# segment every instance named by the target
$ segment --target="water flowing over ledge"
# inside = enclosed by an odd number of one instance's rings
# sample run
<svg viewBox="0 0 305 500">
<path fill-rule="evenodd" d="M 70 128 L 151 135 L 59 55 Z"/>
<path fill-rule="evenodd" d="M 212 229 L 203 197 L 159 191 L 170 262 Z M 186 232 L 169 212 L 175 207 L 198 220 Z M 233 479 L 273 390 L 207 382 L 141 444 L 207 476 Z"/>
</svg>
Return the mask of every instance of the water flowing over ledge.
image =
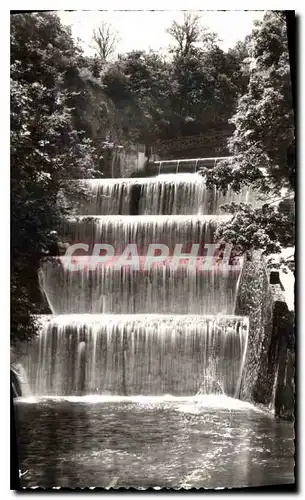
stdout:
<svg viewBox="0 0 305 500">
<path fill-rule="evenodd" d="M 224 313 L 233 314 L 241 269 L 220 270 L 215 267 L 210 271 L 194 269 L 182 265 L 177 269 L 166 266 L 151 269 L 147 271 L 135 271 L 128 268 L 116 269 L 112 267 L 98 267 L 92 271 L 86 267 L 76 271 L 70 271 L 65 264 L 65 256 L 44 262 L 39 275 L 40 285 L 46 296 L 52 312 L 56 314 L 73 313 L 77 314 L 118 313 L 149 313 L 211 314 Z"/>
<path fill-rule="evenodd" d="M 202 223 L 211 221 L 218 222 L 226 221 L 230 219 L 230 215 L 208 215 L 197 215 L 193 216 L 187 215 L 142 215 L 136 216 L 114 215 L 100 216 L 96 215 L 92 216 L 82 215 L 67 217 L 67 221 L 76 221 L 78 222 L 95 220 L 98 224 L 102 225 L 107 219 L 111 223 L 123 222 L 127 224 L 136 225 L 137 223 L 144 224 L 152 224 L 161 225 L 166 224 L 190 223 L 193 221 Z"/>
<path fill-rule="evenodd" d="M 235 316 L 149 315 L 81 315 L 64 315 L 62 316 L 40 317 L 41 331 L 39 337 L 33 340 L 28 353 L 23 362 L 33 394 L 41 396 L 48 395 L 61 396 L 102 394 L 104 393 L 128 396 L 133 395 L 165 395 L 186 396 L 198 394 L 225 394 L 229 396 L 238 395 L 245 358 L 248 334 L 248 318 Z"/>
<path fill-rule="evenodd" d="M 89 215 L 163 215 L 182 215 L 219 214 L 224 213 L 220 207 L 225 204 L 232 202 L 238 202 L 250 203 L 256 207 L 261 206 L 263 202 L 260 195 L 250 187 L 243 187 L 239 193 L 234 192 L 229 185 L 225 193 L 215 187 L 207 187 L 205 180 L 200 174 L 187 174 L 164 174 L 153 177 L 134 178 L 93 179 L 77 181 L 87 189 L 88 199 L 80 201 L 76 200 L 76 207 L 78 214 Z"/>
<path fill-rule="evenodd" d="M 179 215 L 153 215 L 131 216 L 111 215 L 113 216 L 80 216 L 68 218 L 62 229 L 64 237 L 73 243 L 80 242 L 91 245 L 95 243 L 104 243 L 112 245 L 118 249 L 131 243 L 135 243 L 143 249 L 148 247 L 150 243 L 164 243 L 172 248 L 178 243 L 184 244 L 189 243 L 210 243 L 214 242 L 214 237 L 217 227 L 230 219 L 230 215 L 203 215 L 199 216 Z"/>
</svg>

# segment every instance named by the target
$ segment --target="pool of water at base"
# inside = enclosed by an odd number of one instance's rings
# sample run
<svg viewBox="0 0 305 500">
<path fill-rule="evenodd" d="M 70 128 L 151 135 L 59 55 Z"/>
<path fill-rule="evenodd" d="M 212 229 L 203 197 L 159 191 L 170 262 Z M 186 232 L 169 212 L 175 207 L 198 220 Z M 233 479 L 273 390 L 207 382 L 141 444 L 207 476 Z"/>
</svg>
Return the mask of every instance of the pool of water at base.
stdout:
<svg viewBox="0 0 305 500">
<path fill-rule="evenodd" d="M 19 399 L 15 401 L 15 408 L 22 487 L 65 487 L 70 488 L 100 487 L 107 488 L 132 487 L 142 489 L 150 487 L 175 488 L 224 488 L 294 483 L 294 423 L 280 421 L 246 403 L 219 396 L 196 398 L 145 397 L 125 398 L 106 396 L 100 397 Z"/>
</svg>

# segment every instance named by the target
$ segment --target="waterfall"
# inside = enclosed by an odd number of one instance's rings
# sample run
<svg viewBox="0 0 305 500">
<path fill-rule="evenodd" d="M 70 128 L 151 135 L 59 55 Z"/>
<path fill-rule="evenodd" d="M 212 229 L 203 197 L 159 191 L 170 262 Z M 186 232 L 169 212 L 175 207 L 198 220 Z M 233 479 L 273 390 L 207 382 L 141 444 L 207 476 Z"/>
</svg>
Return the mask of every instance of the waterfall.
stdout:
<svg viewBox="0 0 305 500">
<path fill-rule="evenodd" d="M 261 206 L 263 202 L 251 187 L 243 187 L 239 193 L 235 193 L 230 186 L 225 193 L 215 188 L 208 188 L 203 177 L 199 174 L 181 174 L 165 174 L 152 177 L 142 178 L 94 179 L 81 181 L 87 188 L 89 199 L 84 203 L 79 203 L 76 207 L 77 213 L 81 215 L 204 215 L 214 215 L 223 213 L 220 208 L 222 205 L 232 202 L 241 202 L 250 203 L 255 207 Z"/>
<path fill-rule="evenodd" d="M 166 314 L 168 312 L 186 314 L 234 314 L 236 291 L 240 270 L 225 271 L 216 270 L 200 271 L 183 266 L 176 268 L 168 266 L 153 268 L 148 271 L 137 271 L 124 268 L 117 270 L 110 266 L 106 267 L 102 266 L 93 271 L 87 268 L 77 271 L 68 271 L 63 264 L 64 258 L 55 259 L 47 262 L 41 267 L 40 282 L 54 314 L 63 314 L 67 311 L 72 314 L 92 313 L 123 314 L 129 313 L 133 314 L 150 312 Z"/>
<path fill-rule="evenodd" d="M 128 244 L 133 243 L 137 244 L 140 252 L 146 252 L 149 244 L 154 243 L 162 243 L 174 248 L 176 243 L 198 243 L 202 244 L 207 243 L 212 243 L 217 226 L 230 218 L 228 215 L 203 215 L 197 216 L 173 215 L 174 216 L 165 215 L 119 216 L 81 216 L 67 219 L 63 228 L 63 233 L 66 239 L 72 243 L 79 242 L 85 242 L 89 244 L 98 243 L 104 243 L 109 244 L 120 250 Z"/>
<path fill-rule="evenodd" d="M 131 268 L 127 265 L 119 268 L 111 264 L 93 267 L 86 265 L 72 269 L 67 267 L 67 255 L 43 261 L 38 278 L 53 314 L 40 317 L 40 335 L 32 340 L 23 362 L 33 395 L 42 396 L 58 396 L 99 394 L 132 395 L 172 395 L 176 396 L 223 393 L 238 398 L 247 349 L 248 329 L 248 317 L 234 316 L 235 300 L 241 269 L 214 264 L 210 268 L 191 266 L 182 260 L 178 267 L 167 261 L 154 267 Z M 220 206 L 231 201 L 262 203 L 255 193 L 245 188 L 236 196 L 229 187 L 226 194 L 206 187 L 204 180 L 196 171 L 200 159 L 196 159 L 189 174 L 163 174 L 148 178 L 112 179 L 97 179 L 84 181 L 90 194 L 88 201 L 76 204 L 74 214 L 65 221 L 62 230 L 62 241 L 72 244 L 81 243 L 88 245 L 84 255 L 90 256 L 95 243 L 112 245 L 116 256 L 129 244 L 135 244 L 140 260 L 144 259 L 150 244 L 163 244 L 173 251 L 177 244 L 182 245 L 184 253 L 190 252 L 189 245 L 196 243 L 201 250 L 208 244 L 215 243 L 215 233 L 218 225 L 228 220 L 231 215 L 221 213 Z M 205 263 L 206 254 L 200 252 L 195 258 Z"/>
<path fill-rule="evenodd" d="M 240 375 L 244 360 L 248 328 L 248 319 L 236 316 L 170 315 L 95 315 L 66 315 L 50 317 L 41 317 L 41 331 L 38 338 L 33 339 L 30 356 L 24 362 L 32 390 L 35 395 L 55 395 L 102 394 L 109 391 L 114 394 L 127 395 L 153 395 L 170 394 L 179 396 L 195 394 L 199 390 L 202 379 L 205 387 L 201 386 L 201 393 L 212 393 L 220 386 L 226 394 L 234 396 L 239 389 Z"/>
</svg>

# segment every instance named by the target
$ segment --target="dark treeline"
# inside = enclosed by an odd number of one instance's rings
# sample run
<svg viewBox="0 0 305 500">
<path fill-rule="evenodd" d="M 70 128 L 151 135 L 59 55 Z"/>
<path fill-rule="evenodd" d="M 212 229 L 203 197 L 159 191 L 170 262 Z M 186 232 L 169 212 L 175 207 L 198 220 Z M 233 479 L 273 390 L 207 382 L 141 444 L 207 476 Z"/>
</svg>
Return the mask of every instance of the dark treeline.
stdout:
<svg viewBox="0 0 305 500">
<path fill-rule="evenodd" d="M 123 130 L 126 137 L 146 143 L 192 135 L 201 134 L 219 126 L 225 127 L 235 110 L 238 97 L 245 93 L 249 78 L 249 70 L 247 46 L 245 42 L 238 43 L 235 48 L 226 53 L 219 47 L 216 34 L 211 33 L 200 25 L 199 17 L 185 13 L 184 22 L 180 24 L 174 22 L 168 30 L 172 37 L 173 44 L 165 55 L 157 52 L 135 51 L 120 55 L 113 61 L 108 63 L 96 57 L 94 69 L 99 76 L 106 93 L 113 101 L 123 116 Z"/>
<path fill-rule="evenodd" d="M 283 13 L 267 12 L 262 22 L 257 22 L 251 35 L 226 52 L 221 49 L 216 34 L 203 27 L 195 14 L 186 14 L 181 24 L 174 22 L 168 29 L 173 41 L 167 53 L 136 51 L 114 57 L 116 36 L 105 23 L 93 34 L 99 54 L 94 57 L 85 56 L 72 37 L 70 29 L 62 25 L 56 13 L 44 13 L 17 14 L 11 15 L 11 219 L 12 249 L 11 269 L 12 341 L 29 338 L 36 328 L 33 316 L 37 311 L 36 302 L 38 292 L 37 273 L 41 259 L 50 254 L 56 244 L 59 225 L 66 212 L 60 201 L 64 190 L 73 189 L 66 181 L 71 178 L 100 177 L 103 173 L 105 152 L 112 142 L 122 144 L 139 142 L 150 145 L 162 140 L 206 133 L 212 129 L 232 128 L 232 134 L 228 144 L 229 151 L 238 157 L 237 169 L 226 163 L 213 171 L 202 171 L 208 182 L 226 188 L 230 182 L 237 191 L 242 184 L 256 183 L 258 188 L 275 193 L 285 187 L 291 192 L 294 188 L 294 131 L 285 17 Z M 221 237 L 240 245 L 241 250 L 259 246 L 267 253 L 293 241 L 292 214 L 287 225 L 287 210 L 281 213 L 277 206 L 264 209 L 264 213 L 248 210 L 246 219 L 242 215 L 245 209 L 238 206 L 229 231 L 220 228 Z M 246 220 L 251 227 L 245 241 L 237 241 Z M 285 229 L 285 236 L 276 229 L 279 225 L 279 217 Z M 260 174 L 262 165 L 265 169 L 265 175 Z"/>
</svg>

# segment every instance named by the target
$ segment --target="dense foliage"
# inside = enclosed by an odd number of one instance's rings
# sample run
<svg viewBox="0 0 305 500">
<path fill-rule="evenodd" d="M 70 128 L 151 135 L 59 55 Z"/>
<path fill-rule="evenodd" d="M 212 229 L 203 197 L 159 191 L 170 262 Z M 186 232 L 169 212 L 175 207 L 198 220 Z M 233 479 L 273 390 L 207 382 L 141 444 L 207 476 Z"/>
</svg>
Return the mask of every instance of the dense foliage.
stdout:
<svg viewBox="0 0 305 500">
<path fill-rule="evenodd" d="M 217 36 L 200 25 L 198 17 L 186 14 L 181 25 L 175 22 L 168 29 L 173 38 L 173 44 L 166 55 L 155 52 L 136 51 L 119 55 L 117 59 L 106 67 L 101 68 L 100 76 L 107 94 L 121 111 L 125 121 L 123 132 L 131 138 L 147 143 L 191 135 L 202 134 L 214 127 L 225 126 L 235 110 L 237 99 L 246 89 L 248 77 L 244 62 L 247 53 L 244 44 L 240 44 L 226 54 L 217 44 Z"/>
<path fill-rule="evenodd" d="M 251 204 L 241 203 L 233 203 L 224 206 L 226 213 L 232 213 L 233 216 L 230 222 L 220 226 L 217 231 L 217 237 L 221 240 L 232 243 L 236 254 L 241 254 L 246 251 L 259 250 L 267 255 L 280 252 L 282 247 L 293 246 L 294 242 L 293 238 L 292 229 L 294 222 L 292 212 L 287 206 L 288 200 L 280 203 L 278 207 L 265 203 L 261 208 L 253 208 Z"/>
<path fill-rule="evenodd" d="M 63 209 L 57 201 L 59 192 L 70 187 L 66 179 L 88 176 L 94 167 L 94 151 L 89 140 L 74 128 L 71 109 L 69 103 L 73 95 L 64 83 L 70 71 L 76 72 L 80 54 L 72 39 L 70 32 L 60 24 L 58 17 L 52 14 L 14 14 L 11 19 L 11 268 L 11 301 L 12 321 L 11 330 L 12 340 L 26 338 L 35 332 L 35 325 L 31 314 L 36 312 L 35 303 L 37 296 L 37 271 L 41 258 L 48 255 L 56 239 L 56 230 L 63 214 Z"/>
<path fill-rule="evenodd" d="M 242 205 L 238 206 L 232 205 L 231 210 L 234 216 L 229 226 L 220 228 L 218 234 L 226 240 L 239 245 L 241 250 L 252 248 L 260 248 L 267 254 L 279 251 L 282 247 L 294 245 L 294 204 L 293 200 L 295 185 L 294 123 L 285 15 L 277 12 L 267 12 L 262 22 L 257 22 L 252 34 L 250 76 L 246 93 L 239 99 L 236 112 L 230 121 L 236 127 L 229 141 L 229 148 L 233 157 L 228 161 L 221 162 L 215 169 L 203 171 L 208 183 L 224 189 L 229 183 L 237 192 L 243 184 L 255 186 L 269 197 L 269 202 L 260 209 L 253 209 Z M 280 200 L 284 191 L 285 201 Z M 280 202 L 273 205 L 276 200 Z"/>
<path fill-rule="evenodd" d="M 251 37 L 250 66 L 249 79 L 246 92 L 239 99 L 236 112 L 230 120 L 235 129 L 228 145 L 234 160 L 220 165 L 218 170 L 204 173 L 211 177 L 211 182 L 232 182 L 249 184 L 256 180 L 259 187 L 265 191 L 279 191 L 284 187 L 293 190 L 295 186 L 294 123 L 291 88 L 289 58 L 285 16 L 276 12 L 267 12 L 262 22 L 257 21 Z"/>
</svg>

